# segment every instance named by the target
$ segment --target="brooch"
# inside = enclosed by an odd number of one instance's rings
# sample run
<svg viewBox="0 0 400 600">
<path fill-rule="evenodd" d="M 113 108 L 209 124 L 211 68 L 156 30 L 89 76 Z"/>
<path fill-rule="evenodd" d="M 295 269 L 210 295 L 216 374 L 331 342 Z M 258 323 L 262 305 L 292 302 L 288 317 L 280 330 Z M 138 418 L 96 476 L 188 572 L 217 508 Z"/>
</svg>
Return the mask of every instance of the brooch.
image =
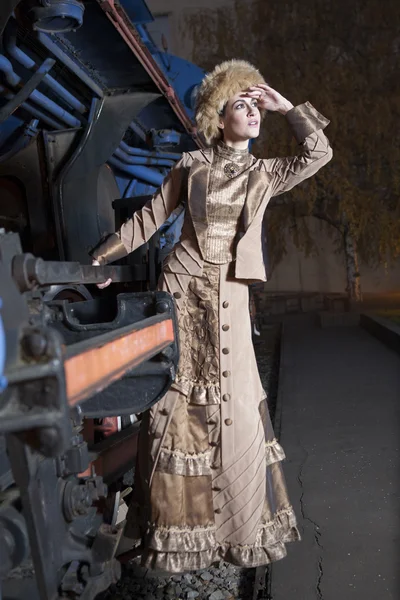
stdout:
<svg viewBox="0 0 400 600">
<path fill-rule="evenodd" d="M 240 167 L 236 164 L 232 162 L 225 164 L 224 171 L 225 175 L 229 178 L 232 178 L 236 176 L 240 169 Z"/>
</svg>

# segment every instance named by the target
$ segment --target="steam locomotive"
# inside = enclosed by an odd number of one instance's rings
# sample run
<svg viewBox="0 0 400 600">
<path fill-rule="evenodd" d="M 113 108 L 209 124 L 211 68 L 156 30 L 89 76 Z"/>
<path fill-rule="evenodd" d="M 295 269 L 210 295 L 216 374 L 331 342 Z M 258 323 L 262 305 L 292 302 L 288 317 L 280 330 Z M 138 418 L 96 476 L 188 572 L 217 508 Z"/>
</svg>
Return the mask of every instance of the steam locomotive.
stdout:
<svg viewBox="0 0 400 600">
<path fill-rule="evenodd" d="M 178 234 L 184 207 L 180 207 L 149 243 L 122 261 L 107 267 L 91 267 L 89 252 L 102 236 L 110 233 L 144 204 L 183 153 L 203 146 L 192 123 L 195 90 L 204 75 L 200 68 L 169 53 L 165 39 L 160 50 L 147 30 L 154 18 L 143 0 L 2 0 L 0 19 L 0 521 L 0 570 L 2 598 L 54 600 L 59 597 L 91 600 L 119 578 L 120 564 L 118 557 L 124 511 L 132 484 L 140 415 L 163 396 L 174 378 L 178 359 L 176 314 L 172 297 L 155 289 L 161 261 Z M 114 284 L 102 292 L 94 285 L 112 276 Z"/>
</svg>

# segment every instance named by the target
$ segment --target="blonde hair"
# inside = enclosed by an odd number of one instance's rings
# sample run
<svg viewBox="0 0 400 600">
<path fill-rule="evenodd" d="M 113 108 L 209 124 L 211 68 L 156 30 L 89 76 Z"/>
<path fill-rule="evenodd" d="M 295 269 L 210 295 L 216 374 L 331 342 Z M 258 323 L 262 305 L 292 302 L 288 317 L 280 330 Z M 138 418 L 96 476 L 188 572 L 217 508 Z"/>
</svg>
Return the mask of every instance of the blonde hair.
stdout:
<svg viewBox="0 0 400 600">
<path fill-rule="evenodd" d="M 234 59 L 222 63 L 216 66 L 213 71 L 206 75 L 199 88 L 196 100 L 196 123 L 199 132 L 203 134 L 207 143 L 212 144 L 222 137 L 222 133 L 219 127 L 220 117 L 226 104 L 230 98 L 242 91 L 253 85 L 266 82 L 260 72 L 252 65 L 246 61 Z M 266 111 L 260 111 L 263 118 Z"/>
</svg>

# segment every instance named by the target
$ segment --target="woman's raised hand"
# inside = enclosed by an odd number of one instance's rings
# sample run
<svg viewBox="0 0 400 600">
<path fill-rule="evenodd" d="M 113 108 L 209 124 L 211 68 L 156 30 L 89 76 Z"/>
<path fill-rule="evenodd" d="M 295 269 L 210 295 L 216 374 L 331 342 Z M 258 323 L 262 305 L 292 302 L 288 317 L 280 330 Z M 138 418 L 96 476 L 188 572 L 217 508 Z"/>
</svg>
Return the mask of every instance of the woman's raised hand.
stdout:
<svg viewBox="0 0 400 600">
<path fill-rule="evenodd" d="M 256 98 L 258 102 L 258 108 L 264 110 L 275 112 L 279 112 L 282 114 L 286 114 L 293 106 L 293 104 L 285 98 L 278 92 L 266 84 L 258 84 L 248 88 L 244 94 L 245 96 Z"/>
<path fill-rule="evenodd" d="M 112 279 L 110 278 L 103 283 L 97 284 L 96 284 L 99 289 L 103 289 L 110 285 L 112 283 Z M 93 259 L 92 262 L 92 266 L 100 266 L 100 262 L 95 259 Z"/>
</svg>

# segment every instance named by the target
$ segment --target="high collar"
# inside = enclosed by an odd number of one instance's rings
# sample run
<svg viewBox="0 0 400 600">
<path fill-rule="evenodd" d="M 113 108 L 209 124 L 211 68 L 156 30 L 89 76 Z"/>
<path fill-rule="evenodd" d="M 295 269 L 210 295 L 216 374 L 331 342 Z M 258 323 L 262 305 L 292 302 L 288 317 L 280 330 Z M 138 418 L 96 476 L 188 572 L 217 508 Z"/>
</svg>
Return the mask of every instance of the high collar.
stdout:
<svg viewBox="0 0 400 600">
<path fill-rule="evenodd" d="M 214 151 L 217 155 L 232 161 L 239 162 L 245 162 L 249 156 L 249 152 L 248 148 L 242 150 L 233 148 L 227 145 L 224 142 L 220 141 L 214 146 Z"/>
</svg>

